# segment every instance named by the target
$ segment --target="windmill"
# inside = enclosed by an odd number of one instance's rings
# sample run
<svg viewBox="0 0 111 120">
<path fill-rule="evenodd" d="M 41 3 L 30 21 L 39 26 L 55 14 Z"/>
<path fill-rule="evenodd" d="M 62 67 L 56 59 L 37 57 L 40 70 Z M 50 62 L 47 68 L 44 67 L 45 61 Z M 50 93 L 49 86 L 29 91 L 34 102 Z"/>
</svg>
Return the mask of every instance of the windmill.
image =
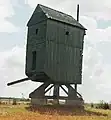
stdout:
<svg viewBox="0 0 111 120">
<path fill-rule="evenodd" d="M 62 12 L 53 9 L 43 5 L 39 4 L 38 4 L 33 13 L 30 19 L 27 24 L 28 28 L 27 38 L 26 53 L 26 58 L 25 73 L 27 77 L 7 84 L 8 86 L 16 84 L 22 82 L 30 80 L 36 82 L 40 82 L 44 83 L 31 93 L 28 95 L 30 96 L 32 105 L 38 105 L 43 104 L 41 105 L 47 104 L 47 100 L 49 99 L 53 99 L 58 105 L 59 103 L 59 99 L 67 100 L 66 101 L 65 105 L 83 105 L 84 100 L 83 99 L 81 95 L 77 92 L 77 86 L 78 84 L 82 84 L 82 67 L 83 49 L 85 32 L 86 28 L 82 25 L 79 22 L 79 4 L 77 7 L 77 20 L 76 20 L 71 16 Z M 54 88 L 53 92 L 53 96 L 46 96 L 45 93 L 47 93 L 52 87 Z M 59 93 L 60 87 L 68 96 L 68 97 L 64 96 L 60 96 Z M 65 85 L 68 89 L 68 91 L 66 91 L 62 85 Z M 75 85 L 74 89 L 71 85 Z M 51 85 L 49 88 L 47 86 Z"/>
</svg>

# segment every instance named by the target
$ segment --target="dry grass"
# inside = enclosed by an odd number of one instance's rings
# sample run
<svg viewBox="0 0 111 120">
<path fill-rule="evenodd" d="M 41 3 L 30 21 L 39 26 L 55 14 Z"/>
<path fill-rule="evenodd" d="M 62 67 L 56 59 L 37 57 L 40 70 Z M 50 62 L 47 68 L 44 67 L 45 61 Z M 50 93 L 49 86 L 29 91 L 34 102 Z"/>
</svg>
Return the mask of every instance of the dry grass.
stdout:
<svg viewBox="0 0 111 120">
<path fill-rule="evenodd" d="M 54 107 L 50 106 L 46 106 L 42 107 L 42 106 L 34 108 L 22 105 L 18 106 L 17 104 L 17 106 L 7 105 L 1 105 L 0 108 L 0 120 L 111 120 L 111 111 L 109 110 L 100 110 L 87 108 L 84 110 L 77 109 L 73 110 L 75 109 L 71 107 L 60 107 L 56 106 Z"/>
</svg>

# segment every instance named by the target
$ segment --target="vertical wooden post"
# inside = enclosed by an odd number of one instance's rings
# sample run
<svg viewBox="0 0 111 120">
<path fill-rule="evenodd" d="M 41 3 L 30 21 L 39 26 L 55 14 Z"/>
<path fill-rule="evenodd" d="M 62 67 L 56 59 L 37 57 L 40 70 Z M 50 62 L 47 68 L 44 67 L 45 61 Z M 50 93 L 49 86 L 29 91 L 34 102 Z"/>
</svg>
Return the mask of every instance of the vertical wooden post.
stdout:
<svg viewBox="0 0 111 120">
<path fill-rule="evenodd" d="M 59 86 L 60 85 L 56 84 L 54 86 L 53 97 L 54 95 L 54 102 L 57 102 L 54 104 L 59 104 Z"/>
<path fill-rule="evenodd" d="M 75 89 L 77 93 L 77 84 L 75 84 Z"/>
</svg>

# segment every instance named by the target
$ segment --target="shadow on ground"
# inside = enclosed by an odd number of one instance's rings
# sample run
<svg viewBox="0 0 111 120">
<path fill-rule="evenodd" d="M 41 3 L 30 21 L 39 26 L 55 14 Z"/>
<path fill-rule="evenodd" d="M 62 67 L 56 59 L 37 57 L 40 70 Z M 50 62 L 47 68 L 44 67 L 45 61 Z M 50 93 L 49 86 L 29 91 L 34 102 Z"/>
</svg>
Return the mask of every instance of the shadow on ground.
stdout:
<svg viewBox="0 0 111 120">
<path fill-rule="evenodd" d="M 82 108 L 75 108 L 71 106 L 51 106 L 45 105 L 47 106 L 37 106 L 39 107 L 35 106 L 37 107 L 33 106 L 27 107 L 26 108 L 28 111 L 37 112 L 41 114 L 45 114 L 52 115 L 56 114 L 61 115 L 70 116 L 68 115 L 72 116 L 76 115 L 77 116 L 85 116 L 83 115 L 88 116 L 93 116 L 91 115 L 100 116 L 107 116 L 107 114 L 103 114 L 98 112 L 94 112 L 86 110 L 85 110 Z"/>
</svg>

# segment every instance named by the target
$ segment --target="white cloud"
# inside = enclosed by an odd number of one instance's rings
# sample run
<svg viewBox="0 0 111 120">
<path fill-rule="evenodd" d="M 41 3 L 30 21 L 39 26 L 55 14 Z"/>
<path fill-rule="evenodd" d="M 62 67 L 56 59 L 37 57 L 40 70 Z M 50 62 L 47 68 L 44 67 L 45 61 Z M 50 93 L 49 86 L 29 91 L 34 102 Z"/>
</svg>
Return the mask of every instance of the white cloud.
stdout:
<svg viewBox="0 0 111 120">
<path fill-rule="evenodd" d="M 0 32 L 8 32 L 6 33 L 18 32 L 19 30 L 20 29 L 16 27 L 11 23 L 4 19 L 2 19 L 0 20 L 0 24 L 1 28 L 0 26 Z"/>
<path fill-rule="evenodd" d="M 5 17 L 9 17 L 13 15 L 14 13 L 12 6 L 10 2 L 10 0 L 5 1 L 7 0 L 2 0 L 4 1 L 0 1 L 0 12 L 1 10 L 0 14 L 0 18 L 1 16 L 5 18 Z"/>
<path fill-rule="evenodd" d="M 108 27 L 104 29 L 99 29 L 97 26 L 97 22 L 94 18 L 90 17 L 82 16 L 80 18 L 80 23 L 84 25 L 87 29 L 85 39 L 86 40 L 90 41 L 92 44 L 97 44 L 95 43 L 104 42 L 102 41 L 107 42 L 107 41 L 111 42 L 111 33 L 110 35 L 111 31 L 111 26 Z"/>
<path fill-rule="evenodd" d="M 85 44 L 84 54 L 83 59 L 84 57 L 83 64 L 83 78 L 82 85 L 79 86 L 79 91 L 82 95 L 86 102 L 87 101 L 92 102 L 96 102 L 100 100 L 104 100 L 109 102 L 110 100 L 111 93 L 108 91 L 111 91 L 111 86 L 110 88 L 111 80 L 110 82 L 111 73 L 110 75 L 111 68 L 111 64 L 104 63 L 104 56 L 98 51 L 93 47 L 89 46 L 86 50 L 86 42 Z"/>
<path fill-rule="evenodd" d="M 9 0 L 3 0 L 1 1 L 0 2 L 0 32 L 9 32 L 7 33 L 17 32 L 19 29 L 12 24 L 12 23 L 7 20 L 7 17 L 12 17 L 10 16 L 14 15 L 14 11 L 12 5 L 11 6 L 11 1 Z"/>
<path fill-rule="evenodd" d="M 42 4 L 47 5 L 51 7 L 52 6 L 58 6 L 58 4 L 61 4 L 59 3 L 66 1 L 64 0 L 60 0 L 62 1 L 58 0 L 54 1 L 50 0 L 45 1 L 47 0 L 38 1 L 40 0 L 26 0 L 27 5 L 28 4 L 33 8 L 35 8 L 37 4 Z"/>
</svg>

